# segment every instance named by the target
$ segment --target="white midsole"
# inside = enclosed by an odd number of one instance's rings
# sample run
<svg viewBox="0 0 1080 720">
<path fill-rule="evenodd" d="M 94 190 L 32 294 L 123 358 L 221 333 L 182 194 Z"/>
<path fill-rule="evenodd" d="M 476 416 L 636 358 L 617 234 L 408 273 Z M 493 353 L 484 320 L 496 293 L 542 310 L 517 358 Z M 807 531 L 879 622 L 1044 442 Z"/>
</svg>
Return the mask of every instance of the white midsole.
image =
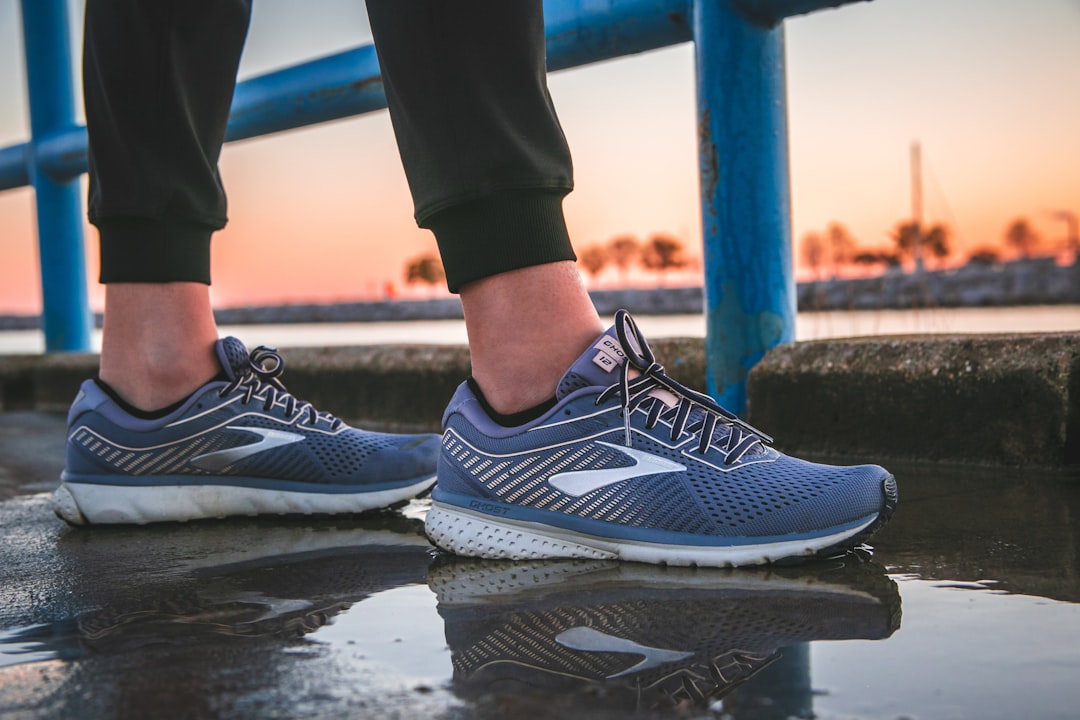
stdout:
<svg viewBox="0 0 1080 720">
<path fill-rule="evenodd" d="M 56 513 L 70 524 L 132 524 L 268 514 L 353 514 L 383 508 L 412 498 L 434 485 L 435 476 L 419 479 L 411 485 L 386 490 L 352 493 L 327 493 L 272 490 L 237 486 L 213 485 L 126 486 L 70 482 L 64 482 L 54 495 Z"/>
<path fill-rule="evenodd" d="M 430 539 L 441 548 L 459 555 L 497 559 L 537 559 L 572 558 L 612 559 L 683 566 L 728 567 L 763 564 L 793 557 L 807 556 L 840 543 L 860 533 L 874 522 L 874 517 L 860 525 L 841 532 L 813 538 L 754 545 L 711 546 L 670 545 L 621 539 L 607 539 L 537 523 L 495 517 L 433 500 L 425 522 L 425 529 Z"/>
</svg>

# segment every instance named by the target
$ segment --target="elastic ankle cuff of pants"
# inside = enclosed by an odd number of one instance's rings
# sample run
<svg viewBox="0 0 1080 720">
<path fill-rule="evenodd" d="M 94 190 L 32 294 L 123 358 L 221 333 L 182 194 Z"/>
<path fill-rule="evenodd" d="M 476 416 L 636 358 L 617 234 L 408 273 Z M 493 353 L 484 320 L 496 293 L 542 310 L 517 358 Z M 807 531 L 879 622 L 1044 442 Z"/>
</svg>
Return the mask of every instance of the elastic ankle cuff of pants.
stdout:
<svg viewBox="0 0 1080 720">
<path fill-rule="evenodd" d="M 502 193 L 448 208 L 424 219 L 420 226 L 433 230 L 439 247 L 449 290 L 456 293 L 464 284 L 515 269 L 565 260 L 576 261 L 562 211 L 562 202 L 566 190 L 552 191 L 518 191 Z"/>
<path fill-rule="evenodd" d="M 93 221 L 99 230 L 101 259 L 100 283 L 146 283 L 191 282 L 210 284 L 210 237 L 217 228 L 199 223 L 168 221 L 151 218 L 108 218 Z"/>
</svg>

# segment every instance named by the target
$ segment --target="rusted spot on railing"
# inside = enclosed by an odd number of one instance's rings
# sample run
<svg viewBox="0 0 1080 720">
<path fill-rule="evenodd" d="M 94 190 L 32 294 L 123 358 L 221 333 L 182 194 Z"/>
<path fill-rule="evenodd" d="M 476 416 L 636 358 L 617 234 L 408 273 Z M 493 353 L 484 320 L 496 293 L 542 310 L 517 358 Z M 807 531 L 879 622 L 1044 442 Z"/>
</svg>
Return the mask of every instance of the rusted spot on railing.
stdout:
<svg viewBox="0 0 1080 720">
<path fill-rule="evenodd" d="M 708 107 L 699 114 L 698 131 L 699 158 L 701 181 L 701 193 L 703 209 L 711 216 L 716 217 L 716 208 L 713 200 L 716 194 L 719 180 L 719 160 L 715 141 L 712 134 L 712 126 L 711 111 Z"/>
</svg>

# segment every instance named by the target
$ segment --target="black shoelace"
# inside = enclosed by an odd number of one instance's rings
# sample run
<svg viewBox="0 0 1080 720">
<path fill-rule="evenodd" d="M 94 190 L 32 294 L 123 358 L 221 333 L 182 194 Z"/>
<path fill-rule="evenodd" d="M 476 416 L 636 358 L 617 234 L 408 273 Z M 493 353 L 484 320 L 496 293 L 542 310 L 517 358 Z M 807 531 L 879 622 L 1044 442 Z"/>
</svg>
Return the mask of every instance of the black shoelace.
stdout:
<svg viewBox="0 0 1080 720">
<path fill-rule="evenodd" d="M 306 424 L 313 427 L 321 420 L 327 423 L 331 430 L 337 430 L 343 422 L 328 412 L 318 411 L 309 403 L 298 399 L 289 392 L 278 378 L 284 373 L 284 361 L 275 348 L 260 346 L 251 351 L 249 358 L 249 367 L 219 392 L 219 397 L 224 397 L 240 389 L 245 390 L 244 402 L 249 403 L 254 399 L 263 400 L 263 411 L 269 411 L 274 405 L 282 405 L 286 419 L 290 420 L 299 413 L 307 413 Z"/>
<path fill-rule="evenodd" d="M 658 363 L 643 336 L 628 312 L 619 309 L 615 317 L 615 326 L 619 341 L 628 359 L 622 365 L 619 382 L 609 387 L 596 398 L 597 405 L 617 395 L 622 399 L 626 447 L 632 445 L 630 422 L 631 413 L 645 402 L 652 400 L 645 423 L 646 429 L 652 429 L 661 419 L 671 422 L 671 442 L 677 442 L 684 432 L 698 435 L 697 452 L 704 455 L 712 446 L 714 431 L 718 424 L 730 426 L 726 441 L 721 449 L 725 455 L 725 465 L 734 464 L 756 446 L 765 447 L 773 442 L 772 438 L 753 427 L 722 407 L 710 397 L 685 387 L 667 375 L 662 365 Z M 654 394 L 659 388 L 676 396 L 677 403 L 672 405 Z M 694 409 L 702 411 L 693 423 L 687 424 Z M 630 374 L 631 366 L 641 374 L 631 379 Z"/>
</svg>

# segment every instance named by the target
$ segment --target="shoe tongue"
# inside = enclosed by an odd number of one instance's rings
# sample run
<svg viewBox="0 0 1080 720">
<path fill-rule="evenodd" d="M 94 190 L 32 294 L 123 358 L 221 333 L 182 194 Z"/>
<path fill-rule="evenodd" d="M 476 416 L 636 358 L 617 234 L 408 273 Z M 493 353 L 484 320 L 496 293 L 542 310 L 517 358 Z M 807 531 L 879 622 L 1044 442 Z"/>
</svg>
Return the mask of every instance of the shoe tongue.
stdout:
<svg viewBox="0 0 1080 720">
<path fill-rule="evenodd" d="M 556 398 L 560 400 L 574 391 L 587 387 L 609 387 L 617 381 L 619 368 L 628 360 L 613 325 L 604 333 L 574 362 L 563 376 L 556 389 Z"/>
<path fill-rule="evenodd" d="M 230 382 L 234 381 L 245 373 L 250 367 L 250 363 L 248 350 L 240 340 L 232 336 L 217 340 L 216 347 L 216 353 L 224 373 Z"/>
</svg>

